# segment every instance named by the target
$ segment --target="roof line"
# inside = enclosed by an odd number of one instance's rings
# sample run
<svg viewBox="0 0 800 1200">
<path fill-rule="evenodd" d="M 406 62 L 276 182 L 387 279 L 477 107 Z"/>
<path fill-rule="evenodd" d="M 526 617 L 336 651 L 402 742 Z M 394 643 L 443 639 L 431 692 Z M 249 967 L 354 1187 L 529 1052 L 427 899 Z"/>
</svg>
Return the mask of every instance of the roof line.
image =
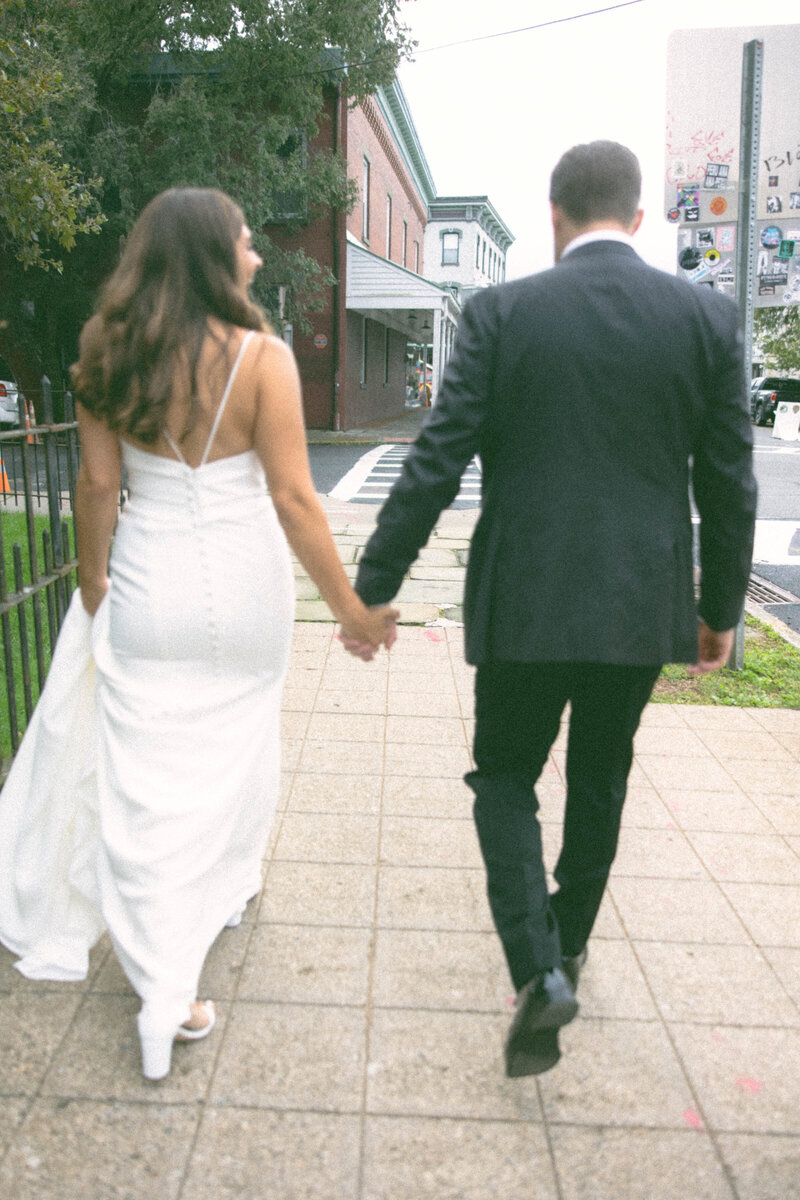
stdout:
<svg viewBox="0 0 800 1200">
<path fill-rule="evenodd" d="M 390 129 L 425 202 L 429 203 L 436 196 L 436 189 L 433 178 L 411 115 L 407 100 L 397 77 L 387 86 L 379 86 L 374 94 L 382 115 Z"/>
</svg>

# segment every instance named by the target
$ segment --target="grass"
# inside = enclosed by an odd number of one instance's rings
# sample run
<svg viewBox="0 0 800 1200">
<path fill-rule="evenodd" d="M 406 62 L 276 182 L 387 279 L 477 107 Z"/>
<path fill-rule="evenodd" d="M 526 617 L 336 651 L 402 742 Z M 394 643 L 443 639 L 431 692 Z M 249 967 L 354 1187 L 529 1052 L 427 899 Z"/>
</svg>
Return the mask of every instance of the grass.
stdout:
<svg viewBox="0 0 800 1200">
<path fill-rule="evenodd" d="M 685 667 L 674 665 L 665 666 L 652 696 L 654 702 L 703 705 L 723 705 L 739 707 L 767 707 L 800 709 L 800 651 L 762 622 L 746 614 L 745 623 L 744 666 L 740 671 L 724 669 L 699 677 L 690 677 Z"/>
<path fill-rule="evenodd" d="M 7 588 L 9 593 L 17 591 L 13 561 L 13 547 L 15 543 L 20 547 L 22 563 L 23 584 L 30 584 L 31 570 L 28 548 L 26 519 L 24 513 L 8 512 L 0 509 L 0 517 Z M 23 678 L 23 643 L 20 628 L 18 608 L 8 614 L 9 640 L 13 668 L 14 690 L 18 731 L 23 731 L 27 723 Z M 31 700 L 34 705 L 40 695 L 36 652 L 33 597 L 29 597 L 22 604 L 27 626 L 25 641 L 31 681 Z M 3 686 L 0 692 L 0 753 L 4 761 L 12 752 L 10 711 L 7 689 L 5 647 L 3 646 L 0 658 L 2 664 Z M 42 626 L 42 639 L 45 671 L 50 667 L 51 647 L 46 593 L 40 591 L 39 598 Z M 45 516 L 34 516 L 38 574 L 44 573 L 44 556 L 42 546 L 42 532 L 50 526 Z M 0 644 L 4 640 L 0 631 Z"/>
</svg>

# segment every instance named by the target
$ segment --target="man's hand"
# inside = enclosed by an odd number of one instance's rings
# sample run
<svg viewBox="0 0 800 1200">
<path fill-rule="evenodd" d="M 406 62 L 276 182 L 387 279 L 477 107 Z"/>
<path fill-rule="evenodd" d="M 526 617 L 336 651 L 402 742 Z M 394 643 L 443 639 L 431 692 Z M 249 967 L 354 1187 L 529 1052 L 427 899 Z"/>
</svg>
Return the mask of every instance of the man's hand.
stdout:
<svg viewBox="0 0 800 1200">
<path fill-rule="evenodd" d="M 696 663 L 688 666 L 688 673 L 695 676 L 705 674 L 724 666 L 728 660 L 733 645 L 735 629 L 718 632 L 713 630 L 701 620 L 698 629 L 698 658 Z"/>
<path fill-rule="evenodd" d="M 343 629 L 338 636 L 344 647 L 350 654 L 361 659 L 366 662 L 372 661 L 377 649 L 369 642 L 360 640 L 347 634 Z M 395 621 L 387 622 L 385 633 L 384 644 L 388 652 L 397 640 L 397 629 Z"/>
</svg>

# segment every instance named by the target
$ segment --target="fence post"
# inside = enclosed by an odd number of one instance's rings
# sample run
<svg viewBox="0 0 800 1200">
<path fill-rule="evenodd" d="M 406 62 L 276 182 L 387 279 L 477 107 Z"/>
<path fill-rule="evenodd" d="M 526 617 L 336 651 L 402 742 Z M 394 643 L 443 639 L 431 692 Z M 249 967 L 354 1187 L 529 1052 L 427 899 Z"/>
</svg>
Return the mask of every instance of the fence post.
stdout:
<svg viewBox="0 0 800 1200">
<path fill-rule="evenodd" d="M 79 465 L 77 433 L 75 430 L 68 430 L 66 435 L 67 455 L 67 473 L 70 496 L 70 510 L 74 515 L 75 489 Z M 71 391 L 66 391 L 64 397 L 64 424 L 70 424 L 75 421 L 74 402 Z"/>
<path fill-rule="evenodd" d="M 45 428 L 43 436 L 45 456 L 49 520 L 54 569 L 58 570 L 64 566 L 64 552 L 60 516 L 58 485 L 58 469 L 56 435 L 51 428 Z M 51 383 L 47 376 L 42 376 L 41 384 L 45 426 L 52 426 L 54 418 Z M 67 603 L 65 581 L 60 576 L 55 583 L 57 629 L 60 629 L 66 611 Z"/>
</svg>

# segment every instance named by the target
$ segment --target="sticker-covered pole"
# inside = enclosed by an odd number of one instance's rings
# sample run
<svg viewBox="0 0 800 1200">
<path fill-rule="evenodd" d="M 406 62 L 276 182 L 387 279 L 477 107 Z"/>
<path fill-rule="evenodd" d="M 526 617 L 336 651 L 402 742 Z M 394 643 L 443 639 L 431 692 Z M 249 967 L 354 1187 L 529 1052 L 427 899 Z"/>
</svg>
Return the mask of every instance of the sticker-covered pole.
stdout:
<svg viewBox="0 0 800 1200">
<path fill-rule="evenodd" d="M 744 44 L 742 74 L 739 188 L 739 220 L 738 224 L 736 285 L 743 332 L 745 365 L 749 390 L 752 371 L 754 296 L 757 243 L 757 208 L 761 118 L 764 45 L 762 40 L 753 40 Z M 742 614 L 736 629 L 734 644 L 727 665 L 735 669 L 743 668 L 744 646 L 744 615 Z"/>
</svg>

